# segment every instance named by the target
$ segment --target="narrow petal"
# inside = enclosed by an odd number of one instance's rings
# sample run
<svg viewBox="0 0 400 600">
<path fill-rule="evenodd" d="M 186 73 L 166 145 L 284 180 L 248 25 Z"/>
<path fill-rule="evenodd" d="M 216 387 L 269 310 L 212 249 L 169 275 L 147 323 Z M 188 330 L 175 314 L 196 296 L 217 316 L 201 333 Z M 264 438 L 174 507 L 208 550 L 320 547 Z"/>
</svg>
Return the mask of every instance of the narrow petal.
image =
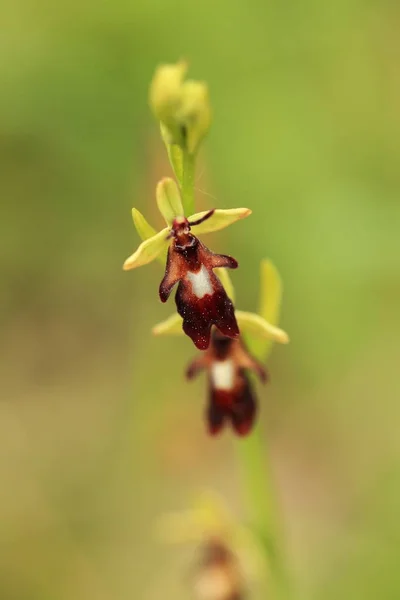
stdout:
<svg viewBox="0 0 400 600">
<path fill-rule="evenodd" d="M 194 234 L 197 235 L 217 231 L 229 226 L 239 220 L 247 217 L 252 213 L 251 209 L 245 208 L 235 208 L 233 209 L 216 209 L 211 217 L 207 220 L 198 225 L 193 226 Z M 200 220 L 208 211 L 203 211 L 193 215 L 189 218 L 189 222 Z"/>
<path fill-rule="evenodd" d="M 152 237 L 144 241 L 134 253 L 124 262 L 123 269 L 128 270 L 142 266 L 152 261 L 165 250 L 170 242 L 168 239 L 169 228 L 165 228 Z"/>
<path fill-rule="evenodd" d="M 155 335 L 183 335 L 184 333 L 182 327 L 182 319 L 180 315 L 175 313 L 169 317 L 165 320 L 159 323 L 152 328 L 152 333 Z"/>
<path fill-rule="evenodd" d="M 262 317 L 256 314 L 242 311 L 236 311 L 236 317 L 241 330 L 244 333 L 255 335 L 259 337 L 277 341 L 278 342 L 285 344 L 289 342 L 289 338 L 286 332 L 279 328 L 272 325 Z"/>
<path fill-rule="evenodd" d="M 183 276 L 184 270 L 182 273 L 182 262 L 185 264 L 180 258 L 179 254 L 176 252 L 172 243 L 169 247 L 164 276 L 159 286 L 159 294 L 160 300 L 164 303 L 167 301 L 173 288 Z"/>
<path fill-rule="evenodd" d="M 180 195 L 177 185 L 173 179 L 169 178 L 163 178 L 157 185 L 156 193 L 157 205 L 167 224 L 167 225 L 171 226 L 174 219 L 178 216 L 183 216 L 184 212 Z"/>
<path fill-rule="evenodd" d="M 223 267 L 215 268 L 215 273 L 220 280 L 226 292 L 228 297 L 232 300 L 233 304 L 235 301 L 235 291 L 229 273 L 227 269 Z"/>
</svg>

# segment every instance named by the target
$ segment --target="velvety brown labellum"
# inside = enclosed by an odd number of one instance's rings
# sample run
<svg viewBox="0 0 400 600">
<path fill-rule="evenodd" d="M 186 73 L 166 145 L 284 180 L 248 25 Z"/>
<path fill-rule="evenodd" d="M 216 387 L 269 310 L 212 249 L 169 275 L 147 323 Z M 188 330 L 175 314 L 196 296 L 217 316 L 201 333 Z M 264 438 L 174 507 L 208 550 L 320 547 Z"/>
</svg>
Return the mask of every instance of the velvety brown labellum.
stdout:
<svg viewBox="0 0 400 600">
<path fill-rule="evenodd" d="M 207 409 L 207 421 L 210 434 L 214 435 L 220 432 L 226 423 L 230 422 L 234 430 L 238 435 L 245 436 L 250 432 L 255 421 L 257 410 L 257 404 L 250 380 L 246 371 L 251 370 L 257 373 L 264 383 L 267 379 L 267 373 L 263 366 L 249 354 L 240 339 L 232 339 L 222 335 L 214 329 L 210 348 L 203 355 L 192 362 L 187 371 L 188 378 L 192 378 L 202 369 L 207 369 L 209 385 L 209 399 Z"/>
<path fill-rule="evenodd" d="M 214 324 L 224 335 L 232 338 L 239 335 L 239 329 L 235 317 L 233 303 L 228 297 L 218 277 L 214 274 L 213 269 L 218 267 L 237 268 L 238 264 L 234 258 L 226 255 L 214 254 L 196 237 L 190 233 L 190 224 L 184 217 L 174 220 L 171 232 L 172 242 L 169 248 L 165 275 L 160 285 L 159 292 L 161 301 L 166 302 L 174 285 L 179 282 L 175 299 L 178 312 L 183 319 L 183 330 L 192 340 L 198 349 L 204 350 L 209 347 L 211 328 Z M 209 216 L 214 212 L 210 211 Z"/>
</svg>

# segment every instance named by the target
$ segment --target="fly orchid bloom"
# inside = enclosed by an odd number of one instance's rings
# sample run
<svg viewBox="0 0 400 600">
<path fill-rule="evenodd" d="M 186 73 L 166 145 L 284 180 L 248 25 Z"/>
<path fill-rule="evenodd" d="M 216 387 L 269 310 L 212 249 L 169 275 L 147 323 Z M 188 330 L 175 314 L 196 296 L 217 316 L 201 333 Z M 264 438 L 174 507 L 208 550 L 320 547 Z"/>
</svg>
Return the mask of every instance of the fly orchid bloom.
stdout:
<svg viewBox="0 0 400 600">
<path fill-rule="evenodd" d="M 228 546 L 217 538 L 210 540 L 199 549 L 199 557 L 196 565 L 193 571 L 192 581 L 196 600 L 243 600 L 247 595 L 245 592 L 245 584 L 240 563 L 236 555 L 232 552 Z"/>
<path fill-rule="evenodd" d="M 273 324 L 278 321 L 281 296 L 281 285 L 279 275 L 270 261 L 261 261 L 261 286 L 259 314 L 249 313 L 237 310 L 235 314 L 241 331 L 241 336 L 233 340 L 214 330 L 212 334 L 212 342 L 209 349 L 190 364 L 187 373 L 189 380 L 205 368 L 208 374 L 209 398 L 207 413 L 208 430 L 211 435 L 219 433 L 226 422 L 230 422 L 235 432 L 243 437 L 252 430 L 257 410 L 257 404 L 247 370 L 256 373 L 263 383 L 267 380 L 267 373 L 263 366 L 247 349 L 248 342 L 261 358 L 265 356 L 273 341 L 286 344 L 289 340 L 287 333 Z M 152 328 L 155 335 L 175 334 L 179 333 L 179 315 L 175 315 Z M 229 276 L 224 268 L 219 273 L 230 296 L 234 301 L 234 291 Z"/>
<path fill-rule="evenodd" d="M 213 254 L 191 231 L 193 227 L 196 234 L 217 231 L 250 214 L 250 210 L 246 208 L 205 211 L 185 218 L 177 186 L 172 179 L 165 178 L 157 185 L 157 200 L 158 206 L 167 223 L 167 227 L 156 233 L 139 212 L 133 209 L 133 219 L 139 234 L 145 239 L 133 255 L 125 261 L 123 268 L 129 270 L 146 264 L 159 257 L 164 260 L 167 251 L 167 258 L 165 274 L 159 287 L 159 295 L 162 302 L 166 302 L 174 286 L 178 284 L 175 300 L 183 331 L 191 338 L 198 349 L 205 350 L 209 345 L 212 325 L 216 326 L 224 335 L 233 338 L 239 336 L 239 331 L 232 302 L 213 269 L 222 267 L 237 268 L 238 262 L 228 255 Z"/>
<path fill-rule="evenodd" d="M 237 521 L 221 497 L 214 493 L 208 491 L 202 493 L 194 503 L 193 508 L 184 511 L 163 515 L 157 522 L 157 536 L 167 543 L 195 543 L 198 549 L 198 558 L 192 568 L 191 584 L 197 600 L 240 600 L 245 597 L 244 592 L 268 576 L 269 568 L 264 555 L 262 544 L 252 529 Z"/>
<path fill-rule="evenodd" d="M 212 341 L 208 350 L 190 363 L 186 373 L 189 380 L 195 377 L 201 370 L 206 369 L 208 374 L 209 400 L 207 411 L 208 432 L 212 435 L 216 435 L 221 431 L 226 422 L 230 422 L 235 432 L 242 437 L 251 431 L 256 416 L 257 406 L 255 397 L 247 370 L 255 372 L 264 384 L 267 380 L 267 373 L 262 364 L 249 354 L 241 338 L 231 339 L 214 330 L 212 334 Z"/>
</svg>

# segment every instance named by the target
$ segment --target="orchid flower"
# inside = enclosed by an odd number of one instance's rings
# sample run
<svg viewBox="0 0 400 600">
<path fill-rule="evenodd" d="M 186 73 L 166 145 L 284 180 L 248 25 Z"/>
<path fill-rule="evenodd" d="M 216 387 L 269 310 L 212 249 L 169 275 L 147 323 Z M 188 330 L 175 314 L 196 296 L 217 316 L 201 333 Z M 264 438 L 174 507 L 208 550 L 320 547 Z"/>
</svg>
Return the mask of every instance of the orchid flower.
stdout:
<svg viewBox="0 0 400 600">
<path fill-rule="evenodd" d="M 238 262 L 230 256 L 213 253 L 191 232 L 192 228 L 199 234 L 217 231 L 251 214 L 251 210 L 246 208 L 231 209 L 225 210 L 219 209 L 198 213 L 186 218 L 178 189 L 173 179 L 166 178 L 159 182 L 156 193 L 158 206 L 168 226 L 157 233 L 137 210 L 133 208 L 133 218 L 137 231 L 144 240 L 137 250 L 126 260 L 123 266 L 124 270 L 132 269 L 146 264 L 157 258 L 164 260 L 167 251 L 167 259 L 165 273 L 159 288 L 161 302 L 166 302 L 174 286 L 178 284 L 175 300 L 182 329 L 192 340 L 198 349 L 204 350 L 209 347 L 212 324 L 225 335 L 233 338 L 239 335 L 233 304 L 217 275 L 213 272 L 213 268 L 237 268 Z"/>
<path fill-rule="evenodd" d="M 209 400 L 207 408 L 207 414 L 208 430 L 211 435 L 215 435 L 221 431 L 226 422 L 230 422 L 235 432 L 241 436 L 247 435 L 251 430 L 256 416 L 257 406 L 256 400 L 247 370 L 255 372 L 264 384 L 267 380 L 267 373 L 262 364 L 249 354 L 241 338 L 231 339 L 214 330 L 212 335 L 210 347 L 196 359 L 191 362 L 186 372 L 187 378 L 191 379 L 205 368 L 208 374 Z"/>
<path fill-rule="evenodd" d="M 244 590 L 259 584 L 269 576 L 269 566 L 264 556 L 262 545 L 255 532 L 249 527 L 239 522 L 229 509 L 222 497 L 208 490 L 203 492 L 194 500 L 191 508 L 178 512 L 168 513 L 159 518 L 156 524 L 156 536 L 165 543 L 176 544 L 196 544 L 200 556 L 192 570 L 193 575 L 192 580 L 194 591 L 198 599 L 227 600 L 234 598 L 243 599 Z"/>
</svg>

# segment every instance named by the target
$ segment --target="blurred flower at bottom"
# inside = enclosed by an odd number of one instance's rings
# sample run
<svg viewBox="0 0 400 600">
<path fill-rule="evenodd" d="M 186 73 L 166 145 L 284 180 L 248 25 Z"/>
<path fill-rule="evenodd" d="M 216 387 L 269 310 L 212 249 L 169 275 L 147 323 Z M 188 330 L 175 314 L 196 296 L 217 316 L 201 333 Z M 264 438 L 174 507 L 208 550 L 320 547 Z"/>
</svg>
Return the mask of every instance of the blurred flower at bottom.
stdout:
<svg viewBox="0 0 400 600">
<path fill-rule="evenodd" d="M 177 544 L 196 545 L 195 559 L 190 567 L 188 580 L 196 600 L 244 600 L 252 586 L 266 577 L 268 570 L 268 566 L 259 541 L 252 531 L 237 520 L 229 510 L 222 498 L 213 492 L 207 491 L 199 495 L 190 509 L 163 515 L 156 524 L 156 535 L 162 542 Z"/>
<path fill-rule="evenodd" d="M 195 596 L 197 600 L 244 600 L 245 596 L 244 587 L 245 587 L 244 578 L 242 574 L 237 556 L 220 539 L 216 538 L 204 543 L 200 548 L 201 555 L 195 567 L 192 580 Z"/>
</svg>

